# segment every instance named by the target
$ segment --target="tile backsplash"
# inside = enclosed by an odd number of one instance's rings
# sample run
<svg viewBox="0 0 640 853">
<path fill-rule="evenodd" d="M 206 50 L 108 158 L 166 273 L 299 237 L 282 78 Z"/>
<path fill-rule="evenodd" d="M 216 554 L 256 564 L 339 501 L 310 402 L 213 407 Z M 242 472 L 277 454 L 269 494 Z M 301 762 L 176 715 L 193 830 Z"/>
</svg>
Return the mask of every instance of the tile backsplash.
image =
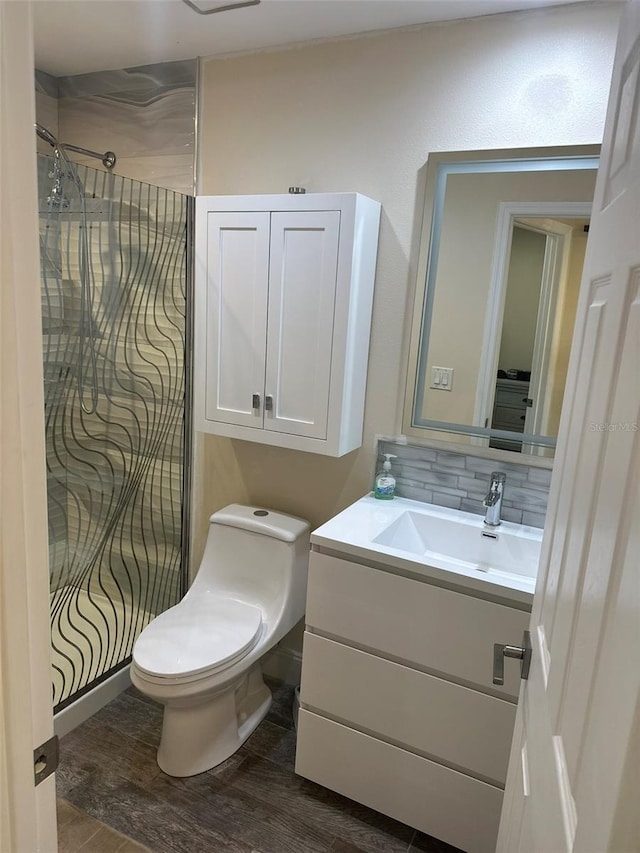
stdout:
<svg viewBox="0 0 640 853">
<path fill-rule="evenodd" d="M 378 443 L 378 455 L 376 470 L 380 470 L 383 452 L 397 455 L 393 461 L 393 472 L 397 480 L 396 495 L 403 497 L 484 515 L 483 500 L 488 490 L 491 472 L 498 470 L 506 473 L 502 515 L 504 520 L 541 528 L 544 526 L 552 470 L 517 463 L 502 462 L 473 455 L 384 440 Z"/>
</svg>

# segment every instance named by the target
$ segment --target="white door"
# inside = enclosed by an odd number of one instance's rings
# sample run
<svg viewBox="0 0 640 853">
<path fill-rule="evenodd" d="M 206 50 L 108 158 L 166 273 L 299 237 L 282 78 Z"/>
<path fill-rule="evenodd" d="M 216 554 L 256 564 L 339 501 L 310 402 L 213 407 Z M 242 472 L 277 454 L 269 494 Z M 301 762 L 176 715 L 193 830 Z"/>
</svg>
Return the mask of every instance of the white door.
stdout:
<svg viewBox="0 0 640 853">
<path fill-rule="evenodd" d="M 340 211 L 296 211 L 271 213 L 271 247 L 268 322 L 267 363 L 265 393 L 265 429 L 326 440 L 332 351 Z"/>
<path fill-rule="evenodd" d="M 35 111 L 30 3 L 0 2 L 0 287 L 0 843 L 2 853 L 52 853 L 56 850 L 55 775 L 50 775 L 35 786 L 34 751 L 53 735 L 50 649 L 43 384 L 42 369 L 40 284 L 38 251 L 37 198 L 34 121 Z"/>
<path fill-rule="evenodd" d="M 206 327 L 202 317 L 195 317 L 200 331 L 206 335 L 205 418 L 210 420 L 262 428 L 263 422 L 266 334 L 269 262 L 269 213 L 265 212 L 201 212 L 201 217 L 206 216 L 207 257 L 205 266 L 196 273 L 203 278 L 196 283 L 200 298 L 197 310 L 205 312 Z M 202 296 L 206 292 L 206 305 L 202 305 Z"/>
<path fill-rule="evenodd" d="M 640 2 L 630 3 L 621 27 L 567 384 L 540 571 L 531 622 L 533 654 L 529 680 L 522 684 L 498 843 L 499 853 L 608 853 L 631 853 L 640 850 L 638 819 L 640 648 L 640 431 L 640 126 Z"/>
</svg>

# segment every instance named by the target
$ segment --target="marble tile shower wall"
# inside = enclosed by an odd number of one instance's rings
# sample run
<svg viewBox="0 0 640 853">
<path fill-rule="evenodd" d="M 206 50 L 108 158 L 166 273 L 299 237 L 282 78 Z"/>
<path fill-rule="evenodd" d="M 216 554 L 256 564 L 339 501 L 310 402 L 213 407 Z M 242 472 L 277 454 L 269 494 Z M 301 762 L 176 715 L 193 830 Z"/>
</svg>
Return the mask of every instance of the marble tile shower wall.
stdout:
<svg viewBox="0 0 640 853">
<path fill-rule="evenodd" d="M 58 88 L 58 135 L 62 140 L 97 151 L 113 150 L 117 154 L 116 174 L 187 194 L 194 194 L 195 133 L 197 59 L 162 63 L 133 68 L 54 78 L 39 72 L 37 88 L 48 84 L 47 95 L 51 90 L 51 80 L 56 81 Z M 100 162 L 73 154 L 74 160 L 101 169 Z M 51 105 L 42 99 L 44 107 Z"/>
<path fill-rule="evenodd" d="M 44 72 L 36 71 L 35 78 L 36 120 L 57 137 L 59 132 L 58 127 L 58 108 L 59 88 L 58 79 Z M 50 154 L 51 150 L 50 145 L 37 137 L 37 153 Z"/>
<path fill-rule="evenodd" d="M 504 520 L 542 528 L 544 524 L 551 476 L 551 470 L 515 463 L 498 462 L 469 454 L 437 450 L 416 445 L 406 445 L 382 440 L 378 446 L 378 469 L 383 453 L 394 453 L 397 457 L 393 462 L 393 468 L 397 481 L 397 495 L 404 497 L 479 514 L 484 514 L 483 499 L 488 489 L 491 471 L 500 470 L 506 472 L 506 479 L 502 516 Z"/>
</svg>

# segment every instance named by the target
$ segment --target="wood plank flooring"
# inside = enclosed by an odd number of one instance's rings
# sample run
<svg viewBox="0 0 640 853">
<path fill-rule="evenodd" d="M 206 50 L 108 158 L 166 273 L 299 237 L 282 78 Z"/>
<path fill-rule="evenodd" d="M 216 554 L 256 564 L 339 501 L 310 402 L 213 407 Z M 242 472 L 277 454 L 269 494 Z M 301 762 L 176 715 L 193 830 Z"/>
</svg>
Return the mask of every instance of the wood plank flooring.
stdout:
<svg viewBox="0 0 640 853">
<path fill-rule="evenodd" d="M 131 688 L 61 740 L 61 760 L 57 778 L 60 853 L 169 853 L 395 853 L 456 853 L 455 849 L 294 774 L 295 734 L 291 710 L 293 695 L 292 687 L 269 681 L 275 700 L 268 716 L 241 749 L 224 764 L 198 776 L 181 779 L 166 776 L 155 763 L 160 734 L 163 708 Z"/>
</svg>

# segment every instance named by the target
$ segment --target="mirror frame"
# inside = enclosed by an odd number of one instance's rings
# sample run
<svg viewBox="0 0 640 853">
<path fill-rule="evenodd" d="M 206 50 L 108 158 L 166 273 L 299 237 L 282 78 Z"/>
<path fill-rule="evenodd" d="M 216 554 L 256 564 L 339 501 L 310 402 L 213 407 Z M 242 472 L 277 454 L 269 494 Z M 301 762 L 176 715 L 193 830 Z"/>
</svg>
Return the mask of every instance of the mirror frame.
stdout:
<svg viewBox="0 0 640 853">
<path fill-rule="evenodd" d="M 463 450 L 473 446 L 473 454 L 485 452 L 494 457 L 498 454 L 507 460 L 514 462 L 521 458 L 541 459 L 537 456 L 489 447 L 488 442 L 491 438 L 513 440 L 539 448 L 548 456 L 556 445 L 556 436 L 540 436 L 463 424 L 424 419 L 420 413 L 426 373 L 433 302 L 436 282 L 443 209 L 448 175 L 466 173 L 470 174 L 517 171 L 554 171 L 569 168 L 598 170 L 600 145 L 573 146 L 445 152 L 433 152 L 427 159 L 423 214 L 408 361 L 403 423 L 403 431 L 406 435 L 425 440 L 444 441 Z M 453 435 L 469 436 L 469 442 L 453 442 Z"/>
</svg>

